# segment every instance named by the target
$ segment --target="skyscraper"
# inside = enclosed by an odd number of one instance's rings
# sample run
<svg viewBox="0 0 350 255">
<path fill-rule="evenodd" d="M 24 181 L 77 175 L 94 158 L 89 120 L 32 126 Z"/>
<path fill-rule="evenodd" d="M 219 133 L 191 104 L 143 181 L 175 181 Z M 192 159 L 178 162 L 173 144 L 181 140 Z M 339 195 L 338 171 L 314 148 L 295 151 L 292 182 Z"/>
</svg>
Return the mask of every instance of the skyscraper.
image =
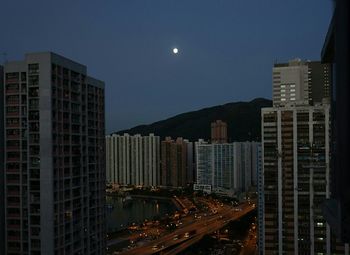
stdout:
<svg viewBox="0 0 350 255">
<path fill-rule="evenodd" d="M 121 135 L 114 134 L 106 136 L 106 148 L 107 182 L 116 184 L 125 185 L 150 186 L 156 186 L 160 184 L 160 137 L 153 134 L 146 136 L 142 136 L 138 134 L 134 135 L 131 135 L 127 134 Z"/>
<path fill-rule="evenodd" d="M 5 176 L 4 161 L 4 106 L 4 87 L 3 70 L 3 66 L 0 65 L 0 106 L 1 104 L 0 111 L 0 202 L 1 200 L 0 207 L 0 252 L 1 254 L 5 254 L 5 216 L 4 195 L 5 190 L 4 186 L 5 186 L 4 180 Z"/>
<path fill-rule="evenodd" d="M 105 130 L 104 113 L 104 83 L 88 76 L 85 66 L 51 52 L 25 54 L 25 60 L 6 63 L 4 68 L 5 80 L 4 86 L 5 158 L 5 230 L 6 254 L 105 254 L 105 171 L 104 134 Z"/>
<path fill-rule="evenodd" d="M 227 123 L 224 122 L 220 120 L 216 120 L 216 121 L 211 123 L 211 142 L 214 143 L 226 143 L 228 142 L 227 135 Z"/>
<path fill-rule="evenodd" d="M 322 99 L 330 97 L 331 77 L 331 71 L 332 73 L 331 65 L 322 63 L 318 61 L 303 61 L 300 59 L 294 59 L 286 63 L 276 63 L 273 68 L 273 102 L 274 106 L 282 106 L 289 103 L 306 104 L 314 105 L 312 104 L 322 103 Z"/>
<path fill-rule="evenodd" d="M 259 227 L 259 236 L 264 238 L 263 242 L 259 241 L 259 254 L 345 254 L 345 247 L 336 241 L 322 214 L 322 204 L 330 195 L 330 115 L 329 94 L 328 65 L 322 65 L 317 62 L 305 62 L 298 60 L 287 64 L 276 64 L 273 69 L 274 81 L 273 85 L 274 91 L 273 100 L 274 108 L 263 108 L 261 113 L 262 125 L 263 185 L 263 198 L 259 198 L 264 204 L 259 206 L 259 220 L 261 215 L 260 210 L 263 209 L 263 225 Z"/>
</svg>

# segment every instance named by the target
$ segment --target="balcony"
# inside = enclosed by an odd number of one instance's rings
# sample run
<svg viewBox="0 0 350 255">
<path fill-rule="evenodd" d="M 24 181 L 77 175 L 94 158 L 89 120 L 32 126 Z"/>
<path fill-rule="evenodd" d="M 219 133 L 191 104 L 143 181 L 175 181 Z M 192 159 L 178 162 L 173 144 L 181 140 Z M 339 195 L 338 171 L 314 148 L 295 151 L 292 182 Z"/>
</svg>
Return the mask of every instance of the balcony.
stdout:
<svg viewBox="0 0 350 255">
<path fill-rule="evenodd" d="M 6 161 L 9 162 L 19 162 L 20 161 L 20 157 L 19 156 L 15 157 L 16 156 L 10 156 L 12 157 L 7 157 Z"/>
<path fill-rule="evenodd" d="M 11 146 L 7 146 L 6 149 L 8 151 L 19 151 L 20 147 L 19 145 L 13 145 Z"/>
<path fill-rule="evenodd" d="M 19 207 L 20 205 L 20 201 L 8 201 L 7 204 L 8 207 Z"/>
<path fill-rule="evenodd" d="M 19 89 L 17 88 L 18 89 L 13 88 L 9 89 L 11 88 L 7 89 L 6 90 L 6 94 L 8 95 L 12 95 L 19 94 Z"/>
<path fill-rule="evenodd" d="M 19 173 L 19 169 L 17 168 L 7 168 L 6 172 L 11 173 Z"/>
<path fill-rule="evenodd" d="M 18 100 L 8 100 L 6 103 L 6 105 L 11 106 L 19 105 L 20 101 Z"/>
<path fill-rule="evenodd" d="M 10 77 L 12 78 L 7 77 L 6 79 L 6 83 L 8 84 L 17 83 L 19 82 L 19 77 Z"/>
<path fill-rule="evenodd" d="M 6 228 L 14 230 L 19 230 L 21 226 L 19 225 L 21 224 L 9 224 L 7 225 L 8 227 Z"/>
<path fill-rule="evenodd" d="M 7 123 L 6 126 L 6 128 L 19 128 L 20 126 L 20 124 L 18 123 Z"/>
<path fill-rule="evenodd" d="M 6 112 L 6 116 L 9 116 L 14 117 L 12 116 L 18 117 L 19 115 L 19 111 L 14 111 L 16 112 Z"/>
<path fill-rule="evenodd" d="M 7 213 L 7 218 L 15 219 L 20 218 L 20 213 Z"/>
<path fill-rule="evenodd" d="M 10 197 L 14 196 L 16 197 L 20 196 L 20 193 L 17 189 L 17 191 L 12 190 L 14 191 L 9 191 L 7 192 L 7 196 L 12 196 Z"/>
<path fill-rule="evenodd" d="M 8 236 L 7 239 L 11 241 L 20 241 L 20 236 L 16 235 L 17 236 Z"/>
</svg>

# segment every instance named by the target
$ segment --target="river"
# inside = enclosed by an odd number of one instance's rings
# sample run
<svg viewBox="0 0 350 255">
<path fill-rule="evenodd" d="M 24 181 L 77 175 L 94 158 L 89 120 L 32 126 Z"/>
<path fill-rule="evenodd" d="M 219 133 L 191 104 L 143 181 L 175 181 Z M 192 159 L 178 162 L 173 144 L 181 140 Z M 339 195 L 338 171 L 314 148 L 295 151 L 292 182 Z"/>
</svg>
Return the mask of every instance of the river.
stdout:
<svg viewBox="0 0 350 255">
<path fill-rule="evenodd" d="M 149 199 L 145 200 L 140 198 L 133 198 L 131 202 L 127 206 L 123 206 L 122 198 L 113 196 L 107 196 L 106 200 L 108 205 L 112 205 L 112 208 L 106 208 L 107 227 L 107 231 L 110 232 L 120 230 L 135 223 L 142 223 L 145 219 L 150 220 L 169 214 L 173 213 L 176 209 L 174 205 L 171 201 L 163 200 Z"/>
</svg>

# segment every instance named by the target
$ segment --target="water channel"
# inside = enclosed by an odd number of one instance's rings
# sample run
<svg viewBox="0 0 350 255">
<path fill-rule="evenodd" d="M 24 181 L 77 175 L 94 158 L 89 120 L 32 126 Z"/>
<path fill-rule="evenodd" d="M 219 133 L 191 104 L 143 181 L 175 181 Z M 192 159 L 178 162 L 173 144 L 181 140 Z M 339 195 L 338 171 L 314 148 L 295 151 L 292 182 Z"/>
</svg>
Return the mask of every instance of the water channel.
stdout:
<svg viewBox="0 0 350 255">
<path fill-rule="evenodd" d="M 125 228 L 133 224 L 133 223 L 138 224 L 142 223 L 146 219 L 151 220 L 173 213 L 176 209 L 173 203 L 169 200 L 146 199 L 138 198 L 134 198 L 130 201 L 124 202 L 122 197 L 111 196 L 107 196 L 106 200 L 107 202 L 106 214 L 107 222 L 107 231 L 110 232 L 120 230 Z"/>
</svg>

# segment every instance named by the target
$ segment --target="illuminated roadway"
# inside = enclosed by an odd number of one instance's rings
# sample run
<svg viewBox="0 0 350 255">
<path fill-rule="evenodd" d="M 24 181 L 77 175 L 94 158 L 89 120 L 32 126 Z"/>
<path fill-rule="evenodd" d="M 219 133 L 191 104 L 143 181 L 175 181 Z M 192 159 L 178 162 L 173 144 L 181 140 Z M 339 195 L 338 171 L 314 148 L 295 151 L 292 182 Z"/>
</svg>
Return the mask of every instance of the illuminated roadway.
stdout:
<svg viewBox="0 0 350 255">
<path fill-rule="evenodd" d="M 146 255 L 147 254 L 177 254 L 202 239 L 206 235 L 219 230 L 231 221 L 234 221 L 242 217 L 255 209 L 255 206 L 249 205 L 246 203 L 236 207 L 225 206 L 219 209 L 218 213 L 213 215 L 194 220 L 190 223 L 186 224 L 182 227 L 174 231 L 163 236 L 156 240 L 148 242 L 139 247 L 136 247 L 119 254 L 137 255 L 142 254 Z M 188 237 L 184 236 L 187 232 Z"/>
</svg>

